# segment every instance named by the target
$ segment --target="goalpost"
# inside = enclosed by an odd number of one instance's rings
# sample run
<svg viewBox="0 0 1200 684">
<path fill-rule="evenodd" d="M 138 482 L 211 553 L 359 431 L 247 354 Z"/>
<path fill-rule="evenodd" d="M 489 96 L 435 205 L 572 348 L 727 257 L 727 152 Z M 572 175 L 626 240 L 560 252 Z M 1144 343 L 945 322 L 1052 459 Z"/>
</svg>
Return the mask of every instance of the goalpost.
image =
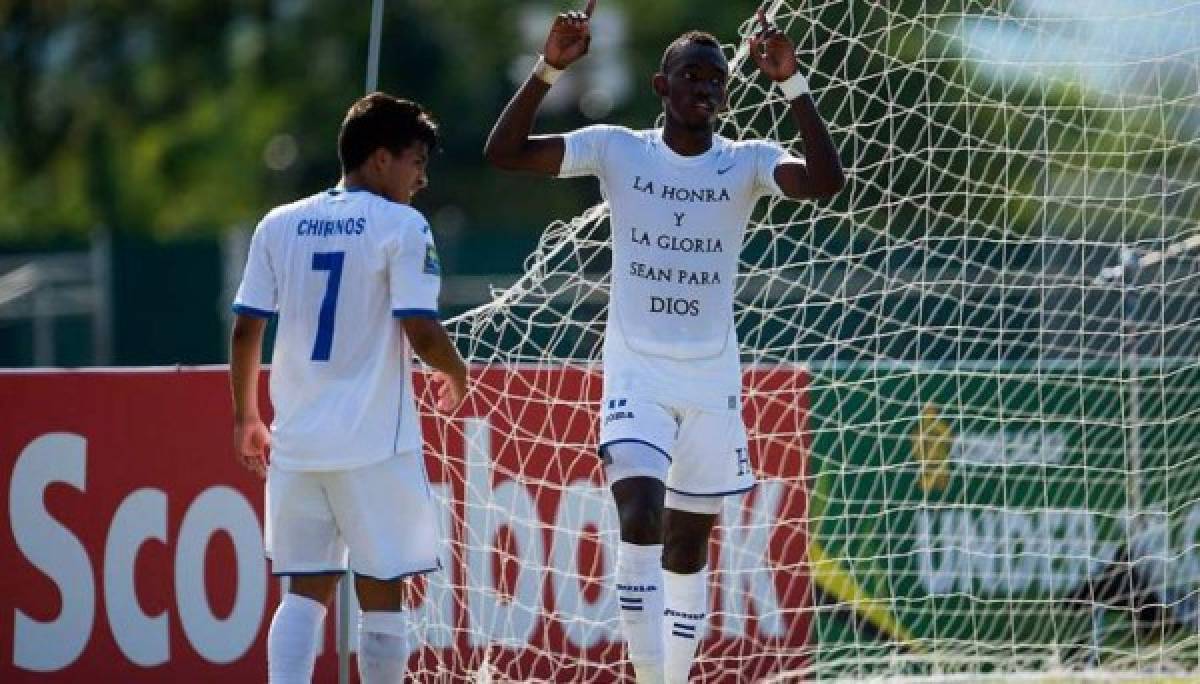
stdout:
<svg viewBox="0 0 1200 684">
<path fill-rule="evenodd" d="M 1108 0 L 1084 3 L 1049 0 L 814 0 L 770 3 L 768 14 L 795 40 L 850 177 L 848 186 L 831 204 L 764 202 L 749 226 L 742 253 L 736 316 L 745 367 L 746 415 L 760 488 L 745 501 L 728 503 L 712 547 L 711 621 L 693 676 L 702 681 L 1184 681 L 1200 664 L 1200 359 L 1200 231 L 1200 3 L 1195 0 Z M 442 571 L 420 585 L 421 649 L 410 664 L 420 681 L 617 681 L 629 675 L 611 588 L 616 522 L 595 453 L 600 351 L 607 291 L 608 208 L 602 205 L 547 227 L 519 282 L 449 324 L 462 350 L 482 369 L 461 420 L 426 422 L 448 544 Z M 750 10 L 740 36 L 726 36 L 734 81 L 721 133 L 731 138 L 764 137 L 800 145 L 782 100 L 745 57 Z"/>
</svg>

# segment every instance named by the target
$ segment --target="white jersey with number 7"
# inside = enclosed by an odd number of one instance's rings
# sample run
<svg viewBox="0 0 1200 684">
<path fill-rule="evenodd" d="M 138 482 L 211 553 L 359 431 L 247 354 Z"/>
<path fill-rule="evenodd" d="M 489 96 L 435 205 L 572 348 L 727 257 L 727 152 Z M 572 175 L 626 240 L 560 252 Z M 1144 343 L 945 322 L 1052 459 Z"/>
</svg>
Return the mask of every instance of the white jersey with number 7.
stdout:
<svg viewBox="0 0 1200 684">
<path fill-rule="evenodd" d="M 243 315 L 278 318 L 270 375 L 270 396 L 274 408 L 272 461 L 275 466 L 292 470 L 332 470 L 377 463 L 398 452 L 421 449 L 422 441 L 411 376 L 411 352 L 398 318 L 413 316 L 436 317 L 441 271 L 429 225 L 420 212 L 363 190 L 333 189 L 272 210 L 259 224 L 252 238 L 246 267 L 233 309 Z"/>
</svg>

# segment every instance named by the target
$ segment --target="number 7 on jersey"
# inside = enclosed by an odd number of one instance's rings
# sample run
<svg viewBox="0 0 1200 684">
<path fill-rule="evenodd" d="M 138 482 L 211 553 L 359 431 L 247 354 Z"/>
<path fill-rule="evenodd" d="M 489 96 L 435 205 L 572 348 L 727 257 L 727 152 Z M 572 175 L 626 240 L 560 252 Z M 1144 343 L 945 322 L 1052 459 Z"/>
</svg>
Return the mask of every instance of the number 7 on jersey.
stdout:
<svg viewBox="0 0 1200 684">
<path fill-rule="evenodd" d="M 338 296 L 344 260 L 345 252 L 344 251 L 313 253 L 312 266 L 313 271 L 327 271 L 328 275 L 325 293 L 319 310 L 317 330 L 311 357 L 312 361 L 329 361 L 331 352 Z"/>
</svg>

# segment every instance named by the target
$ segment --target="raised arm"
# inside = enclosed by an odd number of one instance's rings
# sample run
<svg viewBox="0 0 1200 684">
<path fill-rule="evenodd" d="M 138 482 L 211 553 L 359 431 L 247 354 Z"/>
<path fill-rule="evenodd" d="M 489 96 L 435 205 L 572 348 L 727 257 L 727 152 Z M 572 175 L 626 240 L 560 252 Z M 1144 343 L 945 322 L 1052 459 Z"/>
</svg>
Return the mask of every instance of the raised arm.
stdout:
<svg viewBox="0 0 1200 684">
<path fill-rule="evenodd" d="M 774 82 L 780 83 L 789 101 L 790 112 L 799 129 L 804 145 L 805 163 L 784 163 L 777 166 L 774 172 L 775 180 L 787 196 L 794 199 L 826 198 L 835 195 L 845 185 L 845 177 L 836 148 L 809 92 L 806 80 L 799 74 L 794 45 L 784 33 L 768 21 L 762 9 L 758 9 L 759 31 L 750 39 L 750 53 L 761 71 Z"/>
<path fill-rule="evenodd" d="M 538 65 L 505 108 L 490 134 L 484 149 L 485 159 L 495 167 L 508 170 L 524 171 L 553 176 L 559 173 L 565 149 L 563 138 L 557 135 L 534 136 L 532 132 L 536 112 L 549 89 L 562 71 L 587 53 L 590 42 L 590 18 L 595 8 L 596 0 L 589 0 L 584 11 L 574 11 L 560 14 L 556 17 L 546 41 L 542 57 Z"/>
</svg>

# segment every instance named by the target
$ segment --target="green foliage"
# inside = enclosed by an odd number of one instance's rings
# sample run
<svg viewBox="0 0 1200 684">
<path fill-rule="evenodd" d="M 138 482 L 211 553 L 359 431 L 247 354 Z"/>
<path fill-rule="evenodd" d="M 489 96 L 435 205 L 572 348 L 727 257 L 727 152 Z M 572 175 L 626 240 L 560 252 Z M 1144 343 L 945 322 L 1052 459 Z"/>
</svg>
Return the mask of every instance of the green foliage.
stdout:
<svg viewBox="0 0 1200 684">
<path fill-rule="evenodd" d="M 164 240 L 209 235 L 254 221 L 271 206 L 326 187 L 337 179 L 335 131 L 346 108 L 363 90 L 371 3 L 324 0 L 97 0 L 62 3 L 17 0 L 0 6 L 0 191 L 6 206 L 0 217 L 0 243 L 42 243 L 82 238 L 98 226 Z M 1014 85 L 988 79 L 955 46 L 952 21 L 965 16 L 1001 16 L 1019 4 L 962 0 L 820 3 L 785 2 L 785 11 L 798 10 L 788 28 L 812 67 L 818 89 L 831 80 L 844 85 L 822 91 L 821 106 L 838 129 L 857 134 L 844 153 L 860 167 L 876 162 L 891 164 L 892 194 L 927 195 L 934 211 L 954 216 L 968 196 L 980 198 L 973 209 L 1006 212 L 1020 227 L 1057 223 L 1073 230 L 1119 229 L 1156 213 L 1147 201 L 1130 201 L 1101 216 L 1045 201 L 1047 179 L 1035 166 L 1012 163 L 1047 149 L 1066 189 L 1074 175 L 1094 183 L 1107 169 L 1172 174 L 1200 161 L 1176 140 L 1186 107 L 1122 108 L 1094 102 L 1071 80 L 1045 80 Z M 432 186 L 417 202 L 429 213 L 453 204 L 471 227 L 529 236 L 552 219 L 576 213 L 596 199 L 593 184 L 567 184 L 548 194 L 541 181 L 489 171 L 479 153 L 496 116 L 515 88 L 509 73 L 516 58 L 536 50 L 520 33 L 520 16 L 526 6 L 558 11 L 583 4 L 564 0 L 388 0 L 379 88 L 421 101 L 436 113 L 446 134 L 443 154 L 433 161 Z M 603 0 L 626 11 L 625 47 L 634 81 L 634 96 L 606 118 L 630 126 L 650 125 L 662 109 L 647 84 L 665 45 L 682 31 L 700 27 L 730 42 L 758 5 L 748 0 L 726 2 Z M 589 122 L 578 111 L 544 117 L 542 130 L 566 130 Z M 877 227 L 893 231 L 931 227 L 893 214 L 887 224 Z M 863 212 L 873 190 L 866 186 L 854 201 Z M 273 169 L 266 161 L 273 149 L 284 151 Z M 897 108 L 921 115 L 897 118 Z"/>
</svg>

